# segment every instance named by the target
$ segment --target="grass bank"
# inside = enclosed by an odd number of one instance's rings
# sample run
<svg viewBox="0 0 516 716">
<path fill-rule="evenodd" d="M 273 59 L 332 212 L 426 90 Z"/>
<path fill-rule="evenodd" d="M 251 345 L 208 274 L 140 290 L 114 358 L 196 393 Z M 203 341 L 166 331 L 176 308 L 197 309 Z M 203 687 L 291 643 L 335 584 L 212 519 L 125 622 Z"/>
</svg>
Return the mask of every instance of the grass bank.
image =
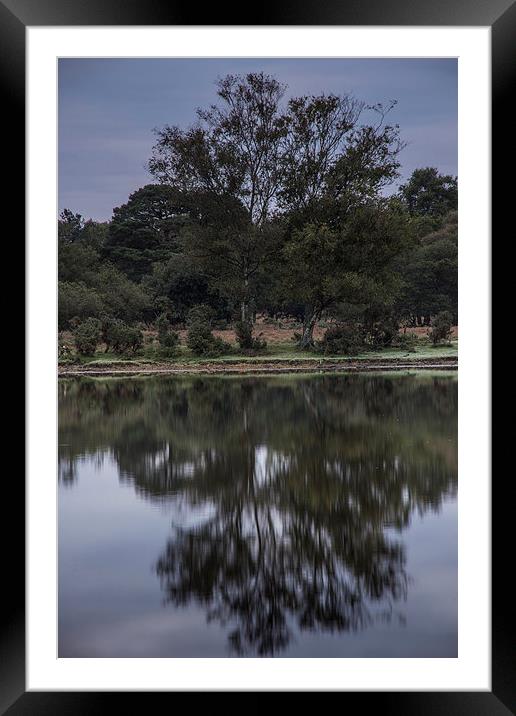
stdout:
<svg viewBox="0 0 516 716">
<path fill-rule="evenodd" d="M 91 357 L 74 357 L 60 362 L 58 372 L 62 376 L 87 375 L 131 375 L 157 373 L 168 374 L 200 373 L 221 374 L 308 372 L 322 372 L 420 369 L 433 370 L 456 369 L 458 364 L 458 343 L 454 340 L 450 345 L 434 347 L 424 341 L 412 351 L 393 349 L 365 353 L 354 356 L 328 355 L 301 352 L 290 345 L 282 344 L 270 345 L 263 352 L 252 356 L 240 354 L 236 352 L 216 358 L 201 358 L 193 356 L 186 348 L 175 358 L 163 358 L 149 352 L 129 357 L 122 357 L 107 353 L 98 353 Z"/>
</svg>

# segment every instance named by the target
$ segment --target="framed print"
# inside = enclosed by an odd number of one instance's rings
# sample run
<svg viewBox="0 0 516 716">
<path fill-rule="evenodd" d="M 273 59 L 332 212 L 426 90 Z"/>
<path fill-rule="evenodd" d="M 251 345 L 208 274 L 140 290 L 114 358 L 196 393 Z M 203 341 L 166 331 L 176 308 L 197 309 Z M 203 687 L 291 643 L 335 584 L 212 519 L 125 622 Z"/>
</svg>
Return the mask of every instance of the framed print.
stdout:
<svg viewBox="0 0 516 716">
<path fill-rule="evenodd" d="M 128 699 L 171 699 L 176 691 L 337 691 L 356 708 L 365 703 L 393 713 L 508 714 L 515 707 L 510 610 L 504 603 L 508 537 L 505 484 L 491 473 L 491 235 L 510 203 L 500 170 L 509 153 L 505 105 L 514 83 L 515 6 L 506 0 L 488 4 L 354 3 L 252 9 L 246 18 L 208 10 L 201 26 L 189 10 L 164 3 L 93 4 L 0 0 L 0 66 L 12 179 L 8 205 L 26 230 L 27 361 L 26 480 L 8 479 L 7 606 L 1 640 L 2 713 L 102 713 Z"/>
</svg>

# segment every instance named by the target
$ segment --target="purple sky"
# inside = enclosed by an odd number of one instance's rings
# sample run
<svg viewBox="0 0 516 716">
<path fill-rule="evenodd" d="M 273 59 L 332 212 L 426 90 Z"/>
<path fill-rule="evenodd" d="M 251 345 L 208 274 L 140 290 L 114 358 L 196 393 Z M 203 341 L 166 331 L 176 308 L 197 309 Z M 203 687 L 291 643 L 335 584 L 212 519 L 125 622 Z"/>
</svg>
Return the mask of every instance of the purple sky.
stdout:
<svg viewBox="0 0 516 716">
<path fill-rule="evenodd" d="M 457 174 L 457 61 L 453 59 L 291 59 L 275 58 L 157 59 L 59 59 L 59 211 L 65 207 L 95 220 L 109 220 L 113 208 L 125 202 L 129 194 L 153 179 L 145 169 L 155 140 L 153 129 L 168 124 L 186 127 L 194 121 L 196 108 L 205 106 L 216 101 L 214 81 L 220 76 L 264 70 L 288 86 L 286 96 L 328 93 L 344 94 L 349 92 L 368 103 L 399 101 L 388 121 L 400 125 L 402 137 L 408 144 L 400 156 L 402 177 L 407 178 L 416 167 L 435 166 L 444 174 Z"/>
</svg>

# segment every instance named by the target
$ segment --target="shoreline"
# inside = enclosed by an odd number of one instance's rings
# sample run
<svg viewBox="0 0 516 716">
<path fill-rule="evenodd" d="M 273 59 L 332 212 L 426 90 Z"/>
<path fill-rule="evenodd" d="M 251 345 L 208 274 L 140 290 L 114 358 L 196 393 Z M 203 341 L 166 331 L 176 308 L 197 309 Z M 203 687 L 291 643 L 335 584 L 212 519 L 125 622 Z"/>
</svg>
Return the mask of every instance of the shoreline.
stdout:
<svg viewBox="0 0 516 716">
<path fill-rule="evenodd" d="M 85 364 L 58 365 L 58 378 L 93 377 L 127 377 L 145 375 L 186 375 L 190 374 L 223 375 L 302 373 L 364 372 L 379 371 L 426 370 L 458 370 L 458 357 L 452 357 L 420 358 L 332 359 L 298 359 L 284 360 L 258 359 L 250 361 L 219 362 L 161 363 L 128 362 L 126 367 L 122 361 L 103 366 L 98 364 L 89 367 Z"/>
</svg>

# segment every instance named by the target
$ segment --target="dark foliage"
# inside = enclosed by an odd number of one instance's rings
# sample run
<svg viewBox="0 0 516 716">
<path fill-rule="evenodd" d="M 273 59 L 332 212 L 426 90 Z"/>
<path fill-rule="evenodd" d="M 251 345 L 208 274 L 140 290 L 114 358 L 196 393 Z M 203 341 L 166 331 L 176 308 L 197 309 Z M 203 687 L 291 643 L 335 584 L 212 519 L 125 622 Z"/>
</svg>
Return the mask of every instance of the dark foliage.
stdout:
<svg viewBox="0 0 516 716">
<path fill-rule="evenodd" d="M 106 352 L 111 351 L 121 355 L 128 352 L 135 352 L 142 347 L 143 341 L 143 336 L 141 330 L 133 326 L 129 326 L 121 320 L 108 317 L 104 317 L 102 324 L 102 339 L 106 346 Z"/>
<path fill-rule="evenodd" d="M 322 340 L 318 345 L 318 350 L 328 355 L 335 354 L 353 355 L 366 350 L 366 336 L 364 328 L 361 324 L 341 324 L 330 327 L 326 330 Z"/>
<path fill-rule="evenodd" d="M 158 333 L 158 338 L 161 350 L 169 357 L 179 354 L 179 347 L 180 343 L 179 334 L 175 331 L 172 330 L 168 319 L 165 313 L 160 315 L 156 321 L 156 326 Z"/>
<path fill-rule="evenodd" d="M 251 322 L 247 322 L 237 321 L 235 324 L 235 332 L 237 341 L 241 349 L 245 351 L 259 351 L 266 348 L 266 341 L 253 335 L 253 326 Z"/>
<path fill-rule="evenodd" d="M 187 324 L 191 350 L 197 355 L 219 355 L 229 348 L 212 334 L 213 327 L 233 324 L 240 350 L 251 353 L 265 348 L 265 342 L 252 332 L 257 313 L 304 321 L 298 341 L 300 349 L 315 349 L 314 329 L 325 319 L 338 322 L 322 342 L 341 352 L 397 345 L 399 324 L 431 326 L 437 315 L 447 311 L 457 323 L 457 179 L 430 167 L 417 169 L 396 194 L 386 198 L 384 190 L 399 177 L 399 153 L 404 145 L 399 126 L 388 121 L 395 104 L 369 106 L 349 95 L 298 96 L 282 102 L 285 86 L 265 73 L 251 73 L 242 77 L 228 76 L 217 81 L 218 104 L 198 111 L 197 122 L 187 129 L 170 126 L 159 129 L 149 168 L 157 182 L 134 191 L 123 205 L 114 209 L 111 222 L 94 222 L 66 208 L 59 217 L 59 330 L 70 330 L 89 319 L 110 319 L 106 345 L 123 352 L 138 350 L 138 324 L 157 325 L 160 349 L 173 355 L 180 341 L 170 325 Z"/>
<path fill-rule="evenodd" d="M 187 346 L 196 356 L 209 357 L 216 357 L 226 353 L 230 352 L 230 346 L 221 339 L 212 333 L 211 320 L 213 313 L 209 306 L 200 305 L 192 308 L 189 313 L 187 323 L 188 327 L 187 340 Z"/>
<path fill-rule="evenodd" d="M 435 346 L 436 345 L 449 342 L 452 333 L 453 317 L 451 313 L 447 311 L 438 313 L 432 321 L 432 327 L 429 336 Z"/>
<path fill-rule="evenodd" d="M 87 356 L 93 355 L 102 337 L 102 325 L 99 319 L 91 317 L 79 322 L 74 331 L 74 340 L 76 349 L 79 354 Z"/>
</svg>

